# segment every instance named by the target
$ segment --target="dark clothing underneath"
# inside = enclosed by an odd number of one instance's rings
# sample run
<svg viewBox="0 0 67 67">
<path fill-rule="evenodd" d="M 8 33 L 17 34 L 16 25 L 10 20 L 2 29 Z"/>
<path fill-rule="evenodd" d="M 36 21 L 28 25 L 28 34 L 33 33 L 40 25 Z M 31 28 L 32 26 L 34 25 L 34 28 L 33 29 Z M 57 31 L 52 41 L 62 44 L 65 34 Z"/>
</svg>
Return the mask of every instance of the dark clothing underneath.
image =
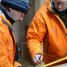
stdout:
<svg viewBox="0 0 67 67">
<path fill-rule="evenodd" d="M 0 10 L 3 12 L 6 17 L 11 23 L 12 25 L 14 22 L 14 20 L 8 16 L 7 12 L 6 14 L 6 9 L 1 6 L 0 5 Z"/>
<path fill-rule="evenodd" d="M 67 30 L 67 16 L 60 16 L 60 17 L 64 23 L 64 24 Z"/>
</svg>

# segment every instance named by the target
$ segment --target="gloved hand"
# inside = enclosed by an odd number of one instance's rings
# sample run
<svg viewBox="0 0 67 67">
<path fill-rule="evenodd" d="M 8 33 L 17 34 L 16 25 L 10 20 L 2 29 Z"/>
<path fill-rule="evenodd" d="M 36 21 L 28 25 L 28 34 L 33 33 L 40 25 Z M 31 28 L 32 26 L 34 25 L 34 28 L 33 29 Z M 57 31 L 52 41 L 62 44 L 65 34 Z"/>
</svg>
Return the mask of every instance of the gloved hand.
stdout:
<svg viewBox="0 0 67 67">
<path fill-rule="evenodd" d="M 19 63 L 18 67 L 22 67 L 21 63 L 20 65 Z"/>
<path fill-rule="evenodd" d="M 41 64 L 43 61 L 43 56 L 40 54 L 36 54 L 33 59 L 33 62 L 36 64 Z"/>
<path fill-rule="evenodd" d="M 14 63 L 14 67 L 23 67 L 23 65 L 16 61 Z"/>
</svg>

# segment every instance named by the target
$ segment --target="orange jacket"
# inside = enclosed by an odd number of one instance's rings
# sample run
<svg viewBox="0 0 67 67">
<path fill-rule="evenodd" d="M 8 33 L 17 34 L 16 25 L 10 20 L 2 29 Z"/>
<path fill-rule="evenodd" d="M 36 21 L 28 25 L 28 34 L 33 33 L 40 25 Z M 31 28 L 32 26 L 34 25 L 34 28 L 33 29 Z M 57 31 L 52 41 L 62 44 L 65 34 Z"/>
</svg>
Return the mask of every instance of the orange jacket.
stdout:
<svg viewBox="0 0 67 67">
<path fill-rule="evenodd" d="M 11 25 L 10 23 L 5 17 L 1 11 L 0 14 L 0 67 L 18 67 L 18 65 L 19 63 L 14 61 L 15 54 L 16 50 L 15 45 L 15 40 L 13 44 L 13 40 L 8 28 L 8 26 L 3 23 L 2 20 L 2 19 L 9 23 Z"/>
<path fill-rule="evenodd" d="M 63 21 L 60 19 L 61 18 L 51 12 L 48 7 L 49 6 L 43 5 L 37 12 L 34 17 L 31 24 L 30 24 L 27 34 L 27 43 L 30 53 L 32 57 L 33 58 L 35 54 L 40 53 L 42 53 L 41 46 L 42 41 L 43 43 L 43 54 L 45 63 L 48 63 L 58 59 L 67 55 L 67 28 L 66 30 L 64 23 L 63 25 Z"/>
</svg>

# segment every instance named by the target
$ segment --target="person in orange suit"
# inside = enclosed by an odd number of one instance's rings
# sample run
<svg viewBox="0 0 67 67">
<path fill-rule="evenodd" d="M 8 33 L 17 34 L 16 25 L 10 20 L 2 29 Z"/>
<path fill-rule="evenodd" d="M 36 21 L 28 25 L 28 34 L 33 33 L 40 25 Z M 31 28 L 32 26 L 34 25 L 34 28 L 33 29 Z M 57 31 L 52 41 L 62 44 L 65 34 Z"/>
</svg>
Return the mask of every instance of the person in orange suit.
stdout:
<svg viewBox="0 0 67 67">
<path fill-rule="evenodd" d="M 27 13 L 30 7 L 30 4 L 25 0 L 0 0 L 0 67 L 21 67 L 23 66 L 19 63 L 17 63 L 19 62 L 15 60 L 16 56 L 16 47 L 14 35 L 13 36 L 12 24 L 16 21 L 22 22 L 24 17 Z"/>
<path fill-rule="evenodd" d="M 45 0 L 45 5 L 44 3 L 42 7 L 40 7 L 40 8 L 36 13 L 28 29 L 26 39 L 27 37 L 27 45 L 29 49 L 29 51 L 31 55 L 32 59 L 35 64 L 39 64 L 43 62 L 43 60 L 45 64 L 46 62 L 46 64 L 54 61 L 64 57 L 67 56 L 67 0 Z M 43 51 L 42 53 L 41 46 L 43 46 Z"/>
</svg>

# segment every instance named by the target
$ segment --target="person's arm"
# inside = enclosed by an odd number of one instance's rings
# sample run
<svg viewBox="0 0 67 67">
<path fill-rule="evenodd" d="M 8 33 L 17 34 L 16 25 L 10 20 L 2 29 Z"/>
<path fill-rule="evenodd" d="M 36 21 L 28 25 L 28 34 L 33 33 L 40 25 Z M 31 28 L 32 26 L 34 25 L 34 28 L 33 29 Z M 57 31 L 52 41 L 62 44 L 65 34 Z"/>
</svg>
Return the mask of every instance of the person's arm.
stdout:
<svg viewBox="0 0 67 67">
<path fill-rule="evenodd" d="M 33 59 L 35 56 L 35 55 L 39 54 L 42 55 L 41 44 L 43 40 L 43 39 L 45 36 L 47 32 L 47 27 L 46 29 L 45 21 L 44 21 L 41 13 L 40 12 L 36 14 L 32 21 L 32 23 L 31 23 L 27 32 L 27 38 L 26 36 L 27 40 L 27 43 L 30 53 Z"/>
<path fill-rule="evenodd" d="M 15 63 L 13 64 L 12 65 L 8 57 L 8 53 L 6 47 L 3 35 L 3 34 L 0 30 L 0 67 L 18 67 L 18 65 L 21 65 L 17 62 L 13 62 Z"/>
<path fill-rule="evenodd" d="M 6 47 L 3 35 L 1 31 L 0 32 L 0 66 L 3 67 L 13 67 L 13 66 L 10 62 L 7 55 L 9 55 L 6 53 L 8 53 L 6 49 Z"/>
</svg>

